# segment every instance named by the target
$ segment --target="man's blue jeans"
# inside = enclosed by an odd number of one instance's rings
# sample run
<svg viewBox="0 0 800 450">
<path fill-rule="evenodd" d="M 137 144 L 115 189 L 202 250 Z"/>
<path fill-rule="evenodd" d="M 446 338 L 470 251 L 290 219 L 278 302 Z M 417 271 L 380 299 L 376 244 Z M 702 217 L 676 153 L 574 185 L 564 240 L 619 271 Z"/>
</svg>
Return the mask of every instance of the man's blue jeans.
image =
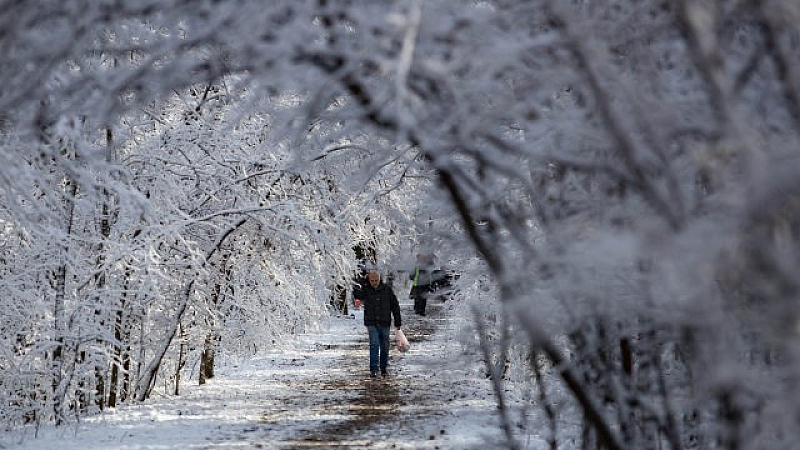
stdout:
<svg viewBox="0 0 800 450">
<path fill-rule="evenodd" d="M 378 372 L 379 366 L 381 370 L 385 370 L 388 364 L 389 348 L 389 340 L 390 326 L 377 325 L 375 326 L 367 326 L 369 334 L 370 350 L 370 372 Z"/>
</svg>

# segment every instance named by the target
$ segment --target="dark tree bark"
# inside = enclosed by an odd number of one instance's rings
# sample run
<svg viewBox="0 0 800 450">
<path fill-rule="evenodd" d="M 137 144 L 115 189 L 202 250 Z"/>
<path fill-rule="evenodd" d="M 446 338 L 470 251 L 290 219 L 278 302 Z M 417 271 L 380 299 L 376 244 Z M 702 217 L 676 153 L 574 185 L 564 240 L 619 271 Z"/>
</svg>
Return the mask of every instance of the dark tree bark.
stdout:
<svg viewBox="0 0 800 450">
<path fill-rule="evenodd" d="M 63 403 L 66 392 L 64 368 L 65 327 L 66 323 L 65 311 L 67 264 L 66 259 L 69 248 L 65 243 L 61 249 L 64 260 L 58 267 L 53 276 L 53 283 L 55 287 L 54 310 L 54 327 L 56 344 L 52 353 L 52 397 L 55 422 L 59 426 L 63 421 Z M 64 199 L 66 210 L 66 223 L 65 236 L 71 236 L 74 217 L 75 204 L 74 200 L 77 193 L 77 184 L 68 179 Z"/>
</svg>

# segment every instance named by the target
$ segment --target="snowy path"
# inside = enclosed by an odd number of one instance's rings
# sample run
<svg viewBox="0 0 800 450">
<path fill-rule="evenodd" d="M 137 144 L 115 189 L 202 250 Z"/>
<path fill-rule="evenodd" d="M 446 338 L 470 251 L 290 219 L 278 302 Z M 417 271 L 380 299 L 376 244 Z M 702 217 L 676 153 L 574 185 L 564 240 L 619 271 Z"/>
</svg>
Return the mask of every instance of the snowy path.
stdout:
<svg viewBox="0 0 800 450">
<path fill-rule="evenodd" d="M 123 408 L 82 422 L 77 427 L 42 430 L 38 439 L 6 436 L 0 440 L 0 448 L 31 449 L 176 449 L 337 449 L 462 449 L 481 447 L 499 435 L 489 383 L 477 376 L 478 371 L 456 358 L 460 350 L 452 321 L 443 313 L 439 302 L 431 302 L 428 316 L 423 319 L 410 313 L 410 305 L 403 303 L 404 328 L 412 346 L 410 353 L 400 354 L 393 350 L 389 379 L 370 380 L 368 376 L 366 333 L 358 311 L 355 318 L 332 319 L 330 327 L 324 332 L 300 336 L 293 348 L 245 361 L 241 366 L 223 368 L 215 379 L 205 386 L 186 386 L 182 396 L 171 398 L 155 398 L 142 405 Z"/>
</svg>

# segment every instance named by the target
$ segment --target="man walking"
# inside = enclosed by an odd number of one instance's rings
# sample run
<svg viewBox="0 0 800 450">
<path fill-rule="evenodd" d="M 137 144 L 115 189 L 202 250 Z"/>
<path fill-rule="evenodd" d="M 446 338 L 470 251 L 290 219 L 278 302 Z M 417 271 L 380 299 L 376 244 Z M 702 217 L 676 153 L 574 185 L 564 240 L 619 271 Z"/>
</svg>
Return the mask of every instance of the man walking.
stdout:
<svg viewBox="0 0 800 450">
<path fill-rule="evenodd" d="M 387 371 L 389 351 L 389 333 L 393 317 L 396 330 L 401 328 L 401 317 L 399 303 L 391 287 L 381 281 L 380 274 L 375 270 L 369 270 L 367 275 L 368 285 L 358 292 L 364 311 L 364 325 L 368 328 L 370 347 L 370 374 L 372 378 L 376 378 L 379 368 L 382 376 L 387 376 Z"/>
</svg>

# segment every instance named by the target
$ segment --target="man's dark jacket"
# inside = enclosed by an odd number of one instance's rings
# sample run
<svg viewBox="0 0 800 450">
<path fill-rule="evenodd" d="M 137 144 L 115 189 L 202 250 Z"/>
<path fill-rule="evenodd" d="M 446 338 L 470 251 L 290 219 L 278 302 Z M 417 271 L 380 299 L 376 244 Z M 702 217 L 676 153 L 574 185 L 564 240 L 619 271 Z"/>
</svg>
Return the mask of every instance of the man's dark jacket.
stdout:
<svg viewBox="0 0 800 450">
<path fill-rule="evenodd" d="M 394 324 L 396 328 L 401 327 L 401 319 L 399 303 L 395 295 L 390 287 L 382 282 L 376 289 L 369 284 L 359 291 L 359 299 L 363 302 L 364 314 L 364 324 L 367 326 L 380 325 L 387 326 L 391 325 L 393 315 L 394 319 Z"/>
</svg>

